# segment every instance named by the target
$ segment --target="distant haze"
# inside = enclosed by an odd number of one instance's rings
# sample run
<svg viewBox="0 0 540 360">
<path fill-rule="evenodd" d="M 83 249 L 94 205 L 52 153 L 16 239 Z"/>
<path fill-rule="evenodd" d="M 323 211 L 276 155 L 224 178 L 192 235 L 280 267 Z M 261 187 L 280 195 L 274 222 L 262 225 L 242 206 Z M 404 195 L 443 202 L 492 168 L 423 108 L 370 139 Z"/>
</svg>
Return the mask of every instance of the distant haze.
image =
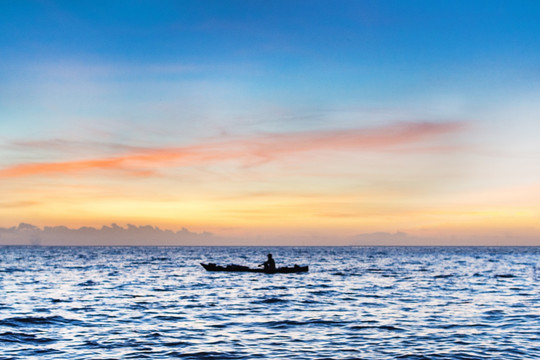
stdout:
<svg viewBox="0 0 540 360">
<path fill-rule="evenodd" d="M 72 229 L 62 226 L 39 228 L 30 224 L 22 223 L 15 227 L 7 228 L 0 228 L 0 245 L 64 246 L 326 246 L 330 245 L 339 246 L 494 246 L 540 246 L 540 241 L 535 238 L 505 236 L 485 237 L 428 237 L 410 236 L 403 232 L 389 233 L 383 232 L 336 237 L 309 236 L 243 237 L 229 237 L 217 236 L 208 232 L 196 233 L 184 228 L 178 231 L 165 230 L 150 226 L 139 226 L 129 225 L 122 227 L 115 224 L 99 228 L 87 227 Z"/>
</svg>

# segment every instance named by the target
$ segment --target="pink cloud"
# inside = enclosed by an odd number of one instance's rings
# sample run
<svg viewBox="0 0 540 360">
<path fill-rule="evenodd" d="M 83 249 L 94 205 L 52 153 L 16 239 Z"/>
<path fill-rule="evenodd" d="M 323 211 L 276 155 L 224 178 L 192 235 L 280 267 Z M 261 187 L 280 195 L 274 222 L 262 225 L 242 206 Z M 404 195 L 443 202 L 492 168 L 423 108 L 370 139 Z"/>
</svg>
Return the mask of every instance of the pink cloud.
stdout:
<svg viewBox="0 0 540 360">
<path fill-rule="evenodd" d="M 0 178 L 19 177 L 44 174 L 69 174 L 95 170 L 116 171 L 124 171 L 136 176 L 147 176 L 152 174 L 159 168 L 201 165 L 232 160 L 255 161 L 256 163 L 272 161 L 298 152 L 327 151 L 380 151 L 405 150 L 413 146 L 416 151 L 423 151 L 418 145 L 429 140 L 438 139 L 442 136 L 460 131 L 464 128 L 464 124 L 459 122 L 435 123 L 422 122 L 418 123 L 401 123 L 370 129 L 355 129 L 266 134 L 261 134 L 250 137 L 212 141 L 191 146 L 159 148 L 133 148 L 123 155 L 100 158 L 68 161 L 19 164 L 0 170 Z M 433 152 L 433 146 L 426 146 L 426 151 Z"/>
<path fill-rule="evenodd" d="M 263 135 L 248 141 L 254 150 L 259 151 L 258 155 L 270 156 L 294 152 L 324 150 L 390 150 L 417 143 L 450 133 L 454 133 L 463 129 L 464 125 L 460 122 L 434 123 L 421 122 L 423 123 L 400 123 L 372 129 L 357 129 L 335 130 Z"/>
</svg>

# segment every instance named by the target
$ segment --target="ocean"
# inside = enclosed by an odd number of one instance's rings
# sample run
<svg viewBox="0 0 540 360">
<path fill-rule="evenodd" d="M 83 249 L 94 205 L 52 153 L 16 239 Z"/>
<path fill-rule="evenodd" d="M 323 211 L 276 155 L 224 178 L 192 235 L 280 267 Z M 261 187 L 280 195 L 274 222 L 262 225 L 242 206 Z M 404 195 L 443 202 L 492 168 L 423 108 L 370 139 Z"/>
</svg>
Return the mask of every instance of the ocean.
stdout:
<svg viewBox="0 0 540 360">
<path fill-rule="evenodd" d="M 0 359 L 289 359 L 540 359 L 540 247 L 152 247 L 0 247 Z M 268 252 L 273 253 L 277 266 L 310 265 L 310 272 L 301 274 L 215 273 L 204 271 L 199 262 L 255 266 L 264 261 Z"/>
</svg>

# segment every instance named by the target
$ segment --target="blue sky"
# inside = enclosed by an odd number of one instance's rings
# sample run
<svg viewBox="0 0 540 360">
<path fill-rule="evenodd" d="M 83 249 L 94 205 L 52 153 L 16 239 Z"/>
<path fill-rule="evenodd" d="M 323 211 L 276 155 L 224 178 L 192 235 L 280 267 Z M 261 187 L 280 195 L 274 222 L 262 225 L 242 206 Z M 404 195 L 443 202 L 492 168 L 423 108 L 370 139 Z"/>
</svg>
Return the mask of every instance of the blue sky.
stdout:
<svg viewBox="0 0 540 360">
<path fill-rule="evenodd" d="M 3 56 L 1 73 L 4 111 L 16 118 L 33 111 L 42 114 L 41 93 L 52 93 L 48 83 L 64 83 L 69 96 L 87 98 L 95 102 L 76 100 L 87 105 L 86 114 L 98 105 L 100 113 L 116 116 L 114 106 L 124 108 L 134 101 L 167 100 L 175 90 L 190 93 L 200 101 L 205 99 L 223 111 L 229 111 L 223 103 L 235 103 L 233 113 L 239 108 L 264 107 L 276 103 L 302 115 L 325 108 L 378 107 L 418 107 L 418 103 L 453 101 L 480 104 L 539 90 L 538 81 L 533 81 L 540 71 L 539 9 L 535 2 L 481 2 L 383 1 L 321 2 L 311 1 L 289 2 L 244 1 L 238 2 L 150 2 L 146 1 L 114 2 L 26 2 L 2 3 L 0 44 Z M 109 100 L 83 90 L 73 91 L 70 86 L 81 88 L 77 80 L 84 85 L 83 89 L 111 89 L 113 94 L 104 94 Z M 30 95 L 23 102 L 36 102 L 36 106 L 20 110 L 21 93 Z M 209 95 L 205 84 L 211 84 L 213 91 Z"/>
<path fill-rule="evenodd" d="M 39 64 L 62 61 L 76 63 L 133 67 L 145 65 L 182 65 L 193 70 L 186 77 L 256 82 L 260 91 L 276 92 L 284 87 L 279 84 L 284 80 L 291 81 L 290 87 L 333 84 L 339 90 L 357 92 L 372 89 L 382 98 L 395 98 L 397 94 L 391 92 L 393 85 L 398 90 L 415 90 L 421 86 L 447 85 L 464 90 L 467 85 L 476 90 L 490 91 L 489 87 L 505 81 L 517 87 L 539 71 L 540 26 L 537 20 L 540 15 L 540 8 L 535 1 L 506 2 L 488 1 L 463 2 L 443 1 L 342 1 L 338 2 L 318 1 L 242 1 L 166 2 L 142 1 L 116 2 L 52 1 L 32 2 L 3 2 L 0 43 L 3 51 L 4 79 Z M 327 98 L 332 94 L 322 89 L 312 96 Z M 142 73 L 141 78 L 160 75 Z"/>
<path fill-rule="evenodd" d="M 140 202 L 140 213 L 151 196 L 139 197 L 139 192 L 151 194 L 156 187 L 201 195 L 190 200 L 201 213 L 191 219 L 177 198 L 174 207 L 183 216 L 161 218 L 131 213 L 112 219 L 120 223 L 145 222 L 217 232 L 224 226 L 203 218 L 207 208 L 224 208 L 220 214 L 251 234 L 276 226 L 259 222 L 244 223 L 226 210 L 236 207 L 223 201 L 239 195 L 244 200 L 253 193 L 292 193 L 302 198 L 302 188 L 313 190 L 311 203 L 290 203 L 277 195 L 267 217 L 280 207 L 290 214 L 324 200 L 329 207 L 351 208 L 342 219 L 329 219 L 326 227 L 310 229 L 308 223 L 319 215 L 299 219 L 281 230 L 295 233 L 335 231 L 341 223 L 344 233 L 405 230 L 412 233 L 481 233 L 490 221 L 507 224 L 503 231 L 530 235 L 540 230 L 533 223 L 539 209 L 528 196 L 499 198 L 506 191 L 525 194 L 540 185 L 540 173 L 536 170 L 540 149 L 537 143 L 540 111 L 540 4 L 532 1 L 0 1 L 0 163 L 5 179 L 0 179 L 13 195 L 0 206 L 7 215 L 5 224 L 21 221 L 46 225 L 99 223 L 107 220 L 94 214 L 100 205 L 81 200 L 79 219 L 62 213 L 49 217 L 45 202 L 72 209 L 70 195 L 60 196 L 53 185 L 85 186 L 91 199 L 102 198 L 104 207 L 128 209 Z M 141 187 L 117 172 L 110 173 L 110 158 L 129 162 L 129 169 L 151 174 L 164 163 L 149 163 L 148 151 L 174 155 L 175 161 Z M 253 146 L 281 139 L 320 140 L 321 149 L 288 149 L 281 159 Z M 389 148 L 331 146 L 346 130 L 366 141 L 358 132 L 363 130 L 381 146 L 406 146 L 398 156 Z M 385 213 L 399 214 L 398 207 L 406 218 L 412 208 L 421 213 L 410 228 L 383 219 Z M 360 198 L 374 186 L 376 195 L 369 204 L 343 204 L 336 196 Z M 381 207 L 377 219 L 365 224 L 351 214 Z M 200 163 L 178 164 L 179 146 L 197 158 Z M 34 189 L 47 184 L 36 202 L 20 183 Z M 435 220 L 425 217 L 438 202 L 441 215 Z M 59 179 L 57 169 L 62 168 L 70 174 L 88 166 L 92 168 Z M 111 199 L 120 184 L 133 189 Z M 171 205 L 154 204 L 157 214 L 165 214 Z M 401 200 L 388 200 L 383 193 L 400 193 Z M 207 189 L 194 187 L 206 175 Z M 251 154 L 248 160 L 239 155 L 239 146 Z M 237 205 L 247 212 L 256 202 Z M 144 151 L 144 164 L 132 163 Z M 177 184 L 178 176 L 195 181 Z M 226 160 L 216 161 L 219 153 L 227 153 Z M 457 213 L 460 206 L 471 209 Z"/>
</svg>

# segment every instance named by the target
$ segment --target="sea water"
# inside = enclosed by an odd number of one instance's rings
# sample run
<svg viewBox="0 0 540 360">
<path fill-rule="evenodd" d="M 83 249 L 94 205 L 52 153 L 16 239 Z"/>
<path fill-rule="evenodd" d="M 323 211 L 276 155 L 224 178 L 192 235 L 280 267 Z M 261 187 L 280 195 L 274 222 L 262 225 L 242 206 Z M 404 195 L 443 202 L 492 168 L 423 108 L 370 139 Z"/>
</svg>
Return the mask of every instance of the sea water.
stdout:
<svg viewBox="0 0 540 360">
<path fill-rule="evenodd" d="M 113 247 L 0 247 L 0 359 L 127 359 L 132 358 L 245 359 L 540 359 L 540 248 L 394 247 Z M 205 262 L 254 266 L 264 261 L 268 252 L 273 253 L 278 266 L 310 264 L 309 274 L 220 273 L 206 272 L 198 263 Z"/>
</svg>

